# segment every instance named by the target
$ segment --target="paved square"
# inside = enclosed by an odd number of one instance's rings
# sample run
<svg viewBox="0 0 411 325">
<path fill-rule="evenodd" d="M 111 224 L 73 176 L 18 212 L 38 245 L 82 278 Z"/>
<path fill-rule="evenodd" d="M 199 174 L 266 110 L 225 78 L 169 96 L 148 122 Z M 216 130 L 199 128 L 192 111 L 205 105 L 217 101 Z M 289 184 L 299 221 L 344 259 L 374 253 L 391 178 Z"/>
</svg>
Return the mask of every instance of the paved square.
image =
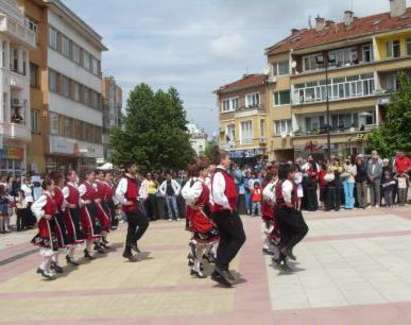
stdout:
<svg viewBox="0 0 411 325">
<path fill-rule="evenodd" d="M 218 288 L 210 279 L 200 280 L 189 276 L 186 261 L 188 233 L 183 230 L 184 223 L 153 222 L 140 246 L 151 254 L 146 259 L 135 264 L 125 262 L 121 255 L 125 227 L 110 235 L 113 250 L 108 254 L 91 262 L 84 262 L 77 270 L 66 266 L 66 272 L 54 282 L 43 281 L 34 271 L 39 259 L 29 242 L 32 233 L 9 234 L 0 238 L 0 324 L 133 324 L 137 323 L 158 324 L 230 324 L 328 324 L 406 324 L 411 322 L 411 217 L 409 208 L 391 210 L 343 211 L 336 213 L 310 213 L 305 215 L 310 228 L 309 236 L 294 250 L 299 260 L 294 265 L 295 273 L 287 275 L 274 268 L 270 258 L 261 254 L 262 235 L 261 222 L 258 218 L 243 218 L 247 235 L 247 242 L 232 267 L 240 272 L 244 280 L 233 289 Z"/>
</svg>

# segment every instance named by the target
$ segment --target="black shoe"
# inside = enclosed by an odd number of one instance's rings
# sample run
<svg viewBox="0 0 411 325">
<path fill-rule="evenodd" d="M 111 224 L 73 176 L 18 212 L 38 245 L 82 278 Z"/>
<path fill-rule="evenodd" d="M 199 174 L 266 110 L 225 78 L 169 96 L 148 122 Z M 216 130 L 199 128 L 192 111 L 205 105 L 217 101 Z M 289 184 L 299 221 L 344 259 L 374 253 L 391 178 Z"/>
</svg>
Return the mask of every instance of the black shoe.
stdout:
<svg viewBox="0 0 411 325">
<path fill-rule="evenodd" d="M 41 275 L 43 277 L 49 280 L 54 280 L 55 278 L 55 277 L 44 270 L 40 268 L 39 267 L 36 271 L 36 273 Z"/>
<path fill-rule="evenodd" d="M 262 251 L 264 255 L 273 255 L 273 252 L 266 248 L 263 248 Z"/>
<path fill-rule="evenodd" d="M 75 262 L 71 257 L 67 255 L 66 258 L 67 264 L 70 264 L 74 266 L 79 266 L 79 263 Z"/>
<path fill-rule="evenodd" d="M 225 270 L 217 266 L 216 265 L 215 270 L 226 282 L 227 282 L 231 285 L 234 283 L 231 283 L 235 280 L 232 274 L 227 270 Z"/>
<path fill-rule="evenodd" d="M 100 243 L 95 243 L 94 246 L 94 250 L 98 252 L 100 254 L 105 254 L 105 252 L 103 248 Z"/>
<path fill-rule="evenodd" d="M 63 268 L 58 265 L 57 263 L 53 262 L 52 262 L 50 266 L 51 268 L 52 269 L 57 273 L 61 274 L 65 272 L 64 271 Z"/>
<path fill-rule="evenodd" d="M 88 250 L 86 248 L 84 251 L 84 257 L 90 260 L 92 260 L 96 258 L 92 256 L 91 256 Z"/>
<path fill-rule="evenodd" d="M 141 251 L 138 246 L 137 243 L 136 244 L 132 244 L 131 247 L 131 249 L 140 254 L 141 252 Z"/>
<path fill-rule="evenodd" d="M 109 244 L 109 241 L 105 238 L 103 237 L 102 240 L 103 244 L 106 244 L 104 245 Z"/>
<path fill-rule="evenodd" d="M 137 260 L 135 256 L 130 252 L 132 251 L 126 251 L 123 253 L 123 257 L 127 259 L 131 262 L 137 262 Z"/>
<path fill-rule="evenodd" d="M 222 285 L 227 288 L 231 288 L 232 286 L 232 284 L 221 276 L 217 271 L 214 271 L 211 276 L 211 279 L 216 282 Z"/>
<path fill-rule="evenodd" d="M 291 260 L 296 261 L 297 257 L 293 255 L 292 250 L 291 248 L 283 248 L 282 250 L 281 248 L 281 253 L 285 255 L 291 259 Z"/>
</svg>

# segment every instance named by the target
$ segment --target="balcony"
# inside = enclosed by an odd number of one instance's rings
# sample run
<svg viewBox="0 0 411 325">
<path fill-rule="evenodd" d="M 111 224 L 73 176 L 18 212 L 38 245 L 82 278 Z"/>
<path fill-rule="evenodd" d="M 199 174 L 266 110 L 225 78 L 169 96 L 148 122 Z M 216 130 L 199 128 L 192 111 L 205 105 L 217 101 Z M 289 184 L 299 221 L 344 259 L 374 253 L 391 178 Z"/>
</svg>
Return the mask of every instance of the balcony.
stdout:
<svg viewBox="0 0 411 325">
<path fill-rule="evenodd" d="M 30 127 L 25 124 L 21 123 L 0 123 L 0 134 L 4 136 L 3 137 L 11 139 L 29 142 L 31 141 L 31 132 Z"/>
<path fill-rule="evenodd" d="M 367 124 L 369 125 L 364 125 L 360 127 L 341 127 L 337 128 L 331 127 L 330 132 L 331 135 L 343 135 L 367 133 L 372 131 L 373 129 L 377 128 L 377 124 Z M 323 138 L 327 133 L 327 128 L 328 127 L 324 126 L 319 129 L 316 129 L 309 131 L 302 130 L 296 131 L 293 133 L 294 138 L 322 137 Z"/>
<path fill-rule="evenodd" d="M 32 48 L 36 48 L 36 34 L 32 31 L 23 23 L 18 22 L 14 19 L 4 14 L 0 14 L 0 31 L 6 34 L 13 39 L 18 43 Z"/>
</svg>

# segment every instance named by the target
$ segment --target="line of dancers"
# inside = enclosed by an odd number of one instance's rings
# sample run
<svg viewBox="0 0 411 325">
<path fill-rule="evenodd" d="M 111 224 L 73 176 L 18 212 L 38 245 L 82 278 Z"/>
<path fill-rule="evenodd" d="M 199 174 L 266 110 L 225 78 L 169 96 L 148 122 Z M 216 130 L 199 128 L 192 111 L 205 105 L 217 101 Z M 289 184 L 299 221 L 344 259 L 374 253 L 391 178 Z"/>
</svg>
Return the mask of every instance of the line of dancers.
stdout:
<svg viewBox="0 0 411 325">
<path fill-rule="evenodd" d="M 63 274 L 64 270 L 59 263 L 59 254 L 65 254 L 67 264 L 77 267 L 80 263 L 75 256 L 75 251 L 83 246 L 84 258 L 93 260 L 96 252 L 104 255 L 109 247 L 107 237 L 108 233 L 116 228 L 118 224 L 115 208 L 115 199 L 113 191 L 112 173 L 100 171 L 85 171 L 81 184 L 77 174 L 74 170 L 69 170 L 65 177 L 59 173 L 53 173 L 46 177 L 42 185 L 43 193 L 33 204 L 31 208 L 37 219 L 38 232 L 32 240 L 33 244 L 40 247 L 40 253 L 42 260 L 37 270 L 38 274 L 47 279 L 51 280 L 55 279 L 58 272 Z"/>
</svg>

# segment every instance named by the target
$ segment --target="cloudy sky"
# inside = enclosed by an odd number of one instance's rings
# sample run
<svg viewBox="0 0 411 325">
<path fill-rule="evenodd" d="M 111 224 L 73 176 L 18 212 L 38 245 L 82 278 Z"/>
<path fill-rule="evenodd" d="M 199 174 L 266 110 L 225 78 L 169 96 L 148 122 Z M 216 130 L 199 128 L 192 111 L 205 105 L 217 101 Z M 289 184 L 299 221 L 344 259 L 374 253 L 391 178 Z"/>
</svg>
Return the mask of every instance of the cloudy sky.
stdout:
<svg viewBox="0 0 411 325">
<path fill-rule="evenodd" d="M 189 120 L 196 123 L 211 135 L 217 130 L 217 115 L 216 98 L 212 92 L 220 86 L 240 78 L 244 73 L 263 72 L 265 65 L 264 49 L 288 35 L 292 27 L 300 28 L 308 26 L 309 17 L 315 18 L 318 14 L 337 21 L 341 20 L 344 10 L 351 9 L 359 17 L 389 10 L 389 0 L 199 0 L 63 0 L 66 4 L 103 36 L 105 45 L 110 49 L 103 57 L 103 69 L 106 74 L 114 75 L 123 88 L 126 95 L 137 83 L 144 82 L 156 89 L 173 86 L 178 89 L 184 101 Z"/>
</svg>

